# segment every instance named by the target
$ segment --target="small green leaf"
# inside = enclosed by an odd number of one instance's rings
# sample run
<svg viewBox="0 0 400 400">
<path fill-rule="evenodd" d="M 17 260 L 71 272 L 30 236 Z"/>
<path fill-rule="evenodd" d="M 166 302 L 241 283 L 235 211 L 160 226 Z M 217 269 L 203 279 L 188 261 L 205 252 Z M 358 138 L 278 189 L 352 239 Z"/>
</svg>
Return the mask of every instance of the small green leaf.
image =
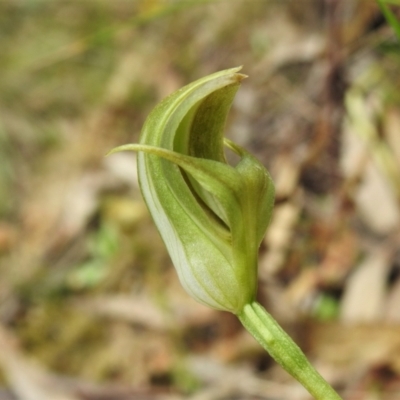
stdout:
<svg viewBox="0 0 400 400">
<path fill-rule="evenodd" d="M 397 36 L 398 40 L 400 40 L 400 22 L 399 20 L 396 16 L 391 10 L 388 4 L 394 4 L 398 6 L 400 5 L 399 1 L 377 0 L 383 14 L 390 25 L 391 25 Z"/>
</svg>

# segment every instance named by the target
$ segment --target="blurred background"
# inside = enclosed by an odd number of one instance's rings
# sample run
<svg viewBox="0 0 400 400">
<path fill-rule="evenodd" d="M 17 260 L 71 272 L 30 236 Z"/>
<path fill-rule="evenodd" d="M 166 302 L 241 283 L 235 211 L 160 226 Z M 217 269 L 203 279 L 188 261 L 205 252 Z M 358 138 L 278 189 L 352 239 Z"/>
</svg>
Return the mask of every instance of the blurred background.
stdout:
<svg viewBox="0 0 400 400">
<path fill-rule="evenodd" d="M 189 82 L 216 71 L 240 65 L 248 76 L 239 90 L 227 124 L 226 135 L 255 154 L 271 172 L 278 192 L 273 219 L 260 250 L 259 299 L 299 344 L 326 379 L 348 400 L 400 399 L 400 43 L 374 0 L 169 0 L 1 0 L 0 9 L 0 400 L 182 400 L 309 400 L 306 391 L 275 364 L 231 314 L 211 310 L 194 302 L 182 289 L 164 247 L 144 205 L 137 185 L 135 153 L 124 153 L 103 157 L 114 146 L 137 141 L 145 117 L 162 98 Z M 399 5 L 391 9 L 399 16 Z"/>
</svg>

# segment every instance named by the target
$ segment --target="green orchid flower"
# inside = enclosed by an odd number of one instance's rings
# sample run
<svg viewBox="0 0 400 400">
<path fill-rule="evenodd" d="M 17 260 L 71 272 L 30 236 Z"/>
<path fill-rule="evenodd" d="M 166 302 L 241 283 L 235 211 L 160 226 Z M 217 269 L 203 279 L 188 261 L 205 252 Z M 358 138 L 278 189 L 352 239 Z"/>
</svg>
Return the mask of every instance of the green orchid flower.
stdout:
<svg viewBox="0 0 400 400">
<path fill-rule="evenodd" d="M 224 138 L 223 133 L 226 117 L 241 81 L 245 76 L 238 73 L 239 67 L 205 77 L 177 91 L 160 103 L 149 116 L 144 126 L 139 144 L 122 146 L 113 151 L 130 150 L 139 151 L 138 160 L 139 181 L 144 198 L 168 250 L 183 286 L 190 295 L 200 302 L 217 309 L 240 313 L 245 305 L 250 303 L 255 299 L 257 284 L 257 261 L 258 249 L 270 219 L 274 201 L 274 186 L 270 176 L 262 164 L 245 150 Z M 236 166 L 230 166 L 225 159 L 224 147 L 228 147 L 239 156 L 240 160 Z"/>
<path fill-rule="evenodd" d="M 151 112 L 144 125 L 139 144 L 130 144 L 118 147 L 109 153 L 130 150 L 138 152 L 138 171 L 140 187 L 146 203 L 164 241 L 182 284 L 188 293 L 198 301 L 216 309 L 232 312 L 278 363 L 300 382 L 318 399 L 335 400 L 341 399 L 308 361 L 300 349 L 256 300 L 258 250 L 271 217 L 274 200 L 274 185 L 268 172 L 260 162 L 244 149 L 223 137 L 223 132 L 228 112 L 240 83 L 245 76 L 239 73 L 240 67 L 218 72 L 198 80 L 180 89 L 165 99 Z M 227 163 L 225 156 L 225 148 L 239 155 L 239 162 L 234 166 Z"/>
</svg>

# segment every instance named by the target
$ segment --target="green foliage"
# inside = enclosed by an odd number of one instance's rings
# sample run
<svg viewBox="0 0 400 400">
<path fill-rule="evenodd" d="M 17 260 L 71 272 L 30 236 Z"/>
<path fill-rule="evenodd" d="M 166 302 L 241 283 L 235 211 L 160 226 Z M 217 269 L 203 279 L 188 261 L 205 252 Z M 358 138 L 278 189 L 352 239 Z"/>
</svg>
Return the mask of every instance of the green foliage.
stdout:
<svg viewBox="0 0 400 400">
<path fill-rule="evenodd" d="M 315 318 L 321 321 L 331 321 L 337 318 L 339 314 L 339 304 L 337 300 L 333 297 L 325 294 L 322 294 L 319 299 L 314 310 L 314 314 Z"/>
<path fill-rule="evenodd" d="M 400 2 L 395 0 L 390 1 L 386 0 L 377 0 L 382 12 L 390 25 L 391 25 L 397 36 L 400 41 L 400 22 L 396 16 L 390 8 L 388 4 L 394 4 L 399 6 Z"/>
<path fill-rule="evenodd" d="M 88 244 L 90 256 L 86 261 L 80 264 L 71 272 L 67 278 L 68 286 L 74 289 L 84 289 L 93 287 L 100 283 L 107 275 L 111 267 L 111 261 L 119 249 L 119 238 L 116 231 L 113 226 L 107 224 L 101 226 L 99 231 L 95 232 L 89 240 Z"/>
</svg>

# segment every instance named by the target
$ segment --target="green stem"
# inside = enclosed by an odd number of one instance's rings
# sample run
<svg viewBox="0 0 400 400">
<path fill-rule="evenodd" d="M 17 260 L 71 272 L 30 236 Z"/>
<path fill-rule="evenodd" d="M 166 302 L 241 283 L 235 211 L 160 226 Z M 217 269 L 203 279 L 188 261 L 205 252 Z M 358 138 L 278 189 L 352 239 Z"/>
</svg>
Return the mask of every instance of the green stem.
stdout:
<svg viewBox="0 0 400 400">
<path fill-rule="evenodd" d="M 304 386 L 315 399 L 320 400 L 341 400 L 341 398 L 309 362 L 304 354 L 301 350 L 265 309 L 256 302 L 246 305 L 238 317 L 243 325 L 279 364 L 290 374 Z"/>
</svg>

